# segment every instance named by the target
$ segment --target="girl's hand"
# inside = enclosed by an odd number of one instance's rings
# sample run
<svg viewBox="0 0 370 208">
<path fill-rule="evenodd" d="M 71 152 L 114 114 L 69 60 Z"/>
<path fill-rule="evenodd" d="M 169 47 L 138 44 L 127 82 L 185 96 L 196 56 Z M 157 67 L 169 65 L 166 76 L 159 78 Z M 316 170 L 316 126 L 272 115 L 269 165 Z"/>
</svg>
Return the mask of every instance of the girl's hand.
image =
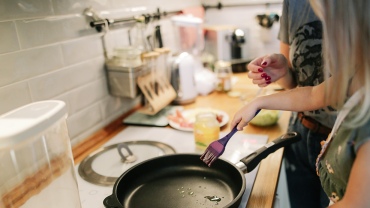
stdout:
<svg viewBox="0 0 370 208">
<path fill-rule="evenodd" d="M 248 125 L 249 121 L 253 119 L 254 118 L 256 113 L 256 112 L 260 109 L 255 106 L 257 106 L 255 100 L 247 104 L 239 110 L 236 113 L 231 123 L 231 128 L 235 128 L 233 127 L 237 125 L 237 129 L 239 130 L 243 130 L 244 127 Z"/>
<path fill-rule="evenodd" d="M 264 87 L 270 84 L 271 83 L 276 81 L 285 76 L 289 71 L 289 67 L 287 59 L 281 54 L 273 54 L 257 58 L 252 61 L 247 65 L 247 69 L 249 70 L 248 77 L 253 80 L 253 83 L 258 85 L 260 87 Z"/>
</svg>

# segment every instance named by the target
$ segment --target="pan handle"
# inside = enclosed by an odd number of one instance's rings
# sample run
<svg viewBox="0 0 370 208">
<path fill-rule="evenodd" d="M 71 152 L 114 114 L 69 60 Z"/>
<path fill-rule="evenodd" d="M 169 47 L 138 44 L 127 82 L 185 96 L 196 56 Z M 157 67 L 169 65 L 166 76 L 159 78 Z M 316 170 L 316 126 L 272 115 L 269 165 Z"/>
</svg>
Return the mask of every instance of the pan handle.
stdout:
<svg viewBox="0 0 370 208">
<path fill-rule="evenodd" d="M 114 195 L 109 195 L 111 196 L 106 197 L 103 201 L 104 206 L 107 208 L 117 208 L 122 207 L 121 205 L 117 205 L 116 201 L 114 197 Z"/>
<path fill-rule="evenodd" d="M 270 154 L 274 152 L 278 149 L 285 146 L 289 145 L 293 143 L 301 140 L 301 135 L 297 132 L 289 132 L 285 134 L 270 142 L 242 159 L 235 165 L 245 173 L 248 173 L 252 171 L 260 162 Z"/>
</svg>

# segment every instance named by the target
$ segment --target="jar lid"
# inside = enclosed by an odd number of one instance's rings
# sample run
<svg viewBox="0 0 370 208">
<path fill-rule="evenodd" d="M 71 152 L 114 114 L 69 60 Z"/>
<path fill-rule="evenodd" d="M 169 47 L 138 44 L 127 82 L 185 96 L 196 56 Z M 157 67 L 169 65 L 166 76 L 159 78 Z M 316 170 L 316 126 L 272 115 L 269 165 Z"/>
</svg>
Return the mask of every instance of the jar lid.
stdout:
<svg viewBox="0 0 370 208">
<path fill-rule="evenodd" d="M 216 114 L 212 112 L 201 112 L 196 115 L 196 119 L 215 119 L 216 121 Z"/>
<path fill-rule="evenodd" d="M 121 174 L 133 166 L 148 159 L 159 156 L 176 153 L 175 151 L 170 145 L 155 141 L 127 141 L 102 148 L 91 154 L 82 161 L 78 168 L 78 172 L 83 179 L 94 184 L 99 185 L 108 186 L 113 185 Z"/>
<path fill-rule="evenodd" d="M 231 66 L 231 62 L 220 60 L 215 63 L 215 67 L 221 68 L 230 67 Z"/>
<path fill-rule="evenodd" d="M 35 136 L 46 130 L 49 127 L 53 125 L 62 118 L 67 116 L 66 105 L 63 101 L 55 100 L 48 100 L 46 101 L 42 101 L 31 103 L 27 105 L 23 106 L 4 114 L 0 116 L 0 148 L 5 148 L 19 143 Z"/>
<path fill-rule="evenodd" d="M 113 52 L 115 57 L 117 57 L 125 59 L 136 58 L 140 58 L 141 50 L 137 48 L 129 46 L 129 47 L 118 48 L 114 48 L 114 50 Z"/>
</svg>

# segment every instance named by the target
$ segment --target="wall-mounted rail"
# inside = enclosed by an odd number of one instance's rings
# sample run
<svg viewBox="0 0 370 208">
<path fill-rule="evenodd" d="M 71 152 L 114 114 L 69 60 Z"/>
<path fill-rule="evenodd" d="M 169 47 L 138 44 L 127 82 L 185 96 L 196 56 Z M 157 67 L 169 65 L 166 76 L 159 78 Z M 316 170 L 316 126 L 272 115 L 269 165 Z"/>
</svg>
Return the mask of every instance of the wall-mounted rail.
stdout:
<svg viewBox="0 0 370 208">
<path fill-rule="evenodd" d="M 238 4 L 223 4 L 220 2 L 219 2 L 215 5 L 208 5 L 204 4 L 202 5 L 205 10 L 210 9 L 217 9 L 221 10 L 222 8 L 235 7 L 252 6 L 259 6 L 263 5 L 268 7 L 269 5 L 278 4 L 282 4 L 282 0 L 281 2 L 277 1 L 267 1 L 263 2 L 259 1 L 260 2 L 253 2 Z"/>
<path fill-rule="evenodd" d="M 109 19 L 100 18 L 95 11 L 91 8 L 86 8 L 84 14 L 90 17 L 94 20 L 90 22 L 90 26 L 95 28 L 98 32 L 101 32 L 104 28 L 105 27 L 109 27 L 110 25 L 121 24 L 138 22 L 142 22 L 147 23 L 154 20 L 159 20 L 164 17 L 181 13 L 181 11 L 175 11 L 165 12 L 167 11 L 161 12 L 158 7 L 157 12 L 153 13 L 144 14 L 127 18 Z"/>
</svg>

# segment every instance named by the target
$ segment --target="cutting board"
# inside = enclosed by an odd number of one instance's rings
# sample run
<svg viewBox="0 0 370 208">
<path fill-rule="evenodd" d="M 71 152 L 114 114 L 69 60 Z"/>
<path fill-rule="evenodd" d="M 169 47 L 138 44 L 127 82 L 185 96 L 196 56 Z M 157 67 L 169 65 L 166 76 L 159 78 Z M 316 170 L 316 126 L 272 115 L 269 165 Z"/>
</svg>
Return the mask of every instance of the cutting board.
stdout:
<svg viewBox="0 0 370 208">
<path fill-rule="evenodd" d="M 168 125 L 169 123 L 167 117 L 170 114 L 174 113 L 178 108 L 180 110 L 184 108 L 180 106 L 167 106 L 154 115 L 150 115 L 144 114 L 140 112 L 136 112 L 132 114 L 123 120 L 124 125 L 125 124 L 132 125 L 147 126 L 164 127 Z"/>
</svg>

